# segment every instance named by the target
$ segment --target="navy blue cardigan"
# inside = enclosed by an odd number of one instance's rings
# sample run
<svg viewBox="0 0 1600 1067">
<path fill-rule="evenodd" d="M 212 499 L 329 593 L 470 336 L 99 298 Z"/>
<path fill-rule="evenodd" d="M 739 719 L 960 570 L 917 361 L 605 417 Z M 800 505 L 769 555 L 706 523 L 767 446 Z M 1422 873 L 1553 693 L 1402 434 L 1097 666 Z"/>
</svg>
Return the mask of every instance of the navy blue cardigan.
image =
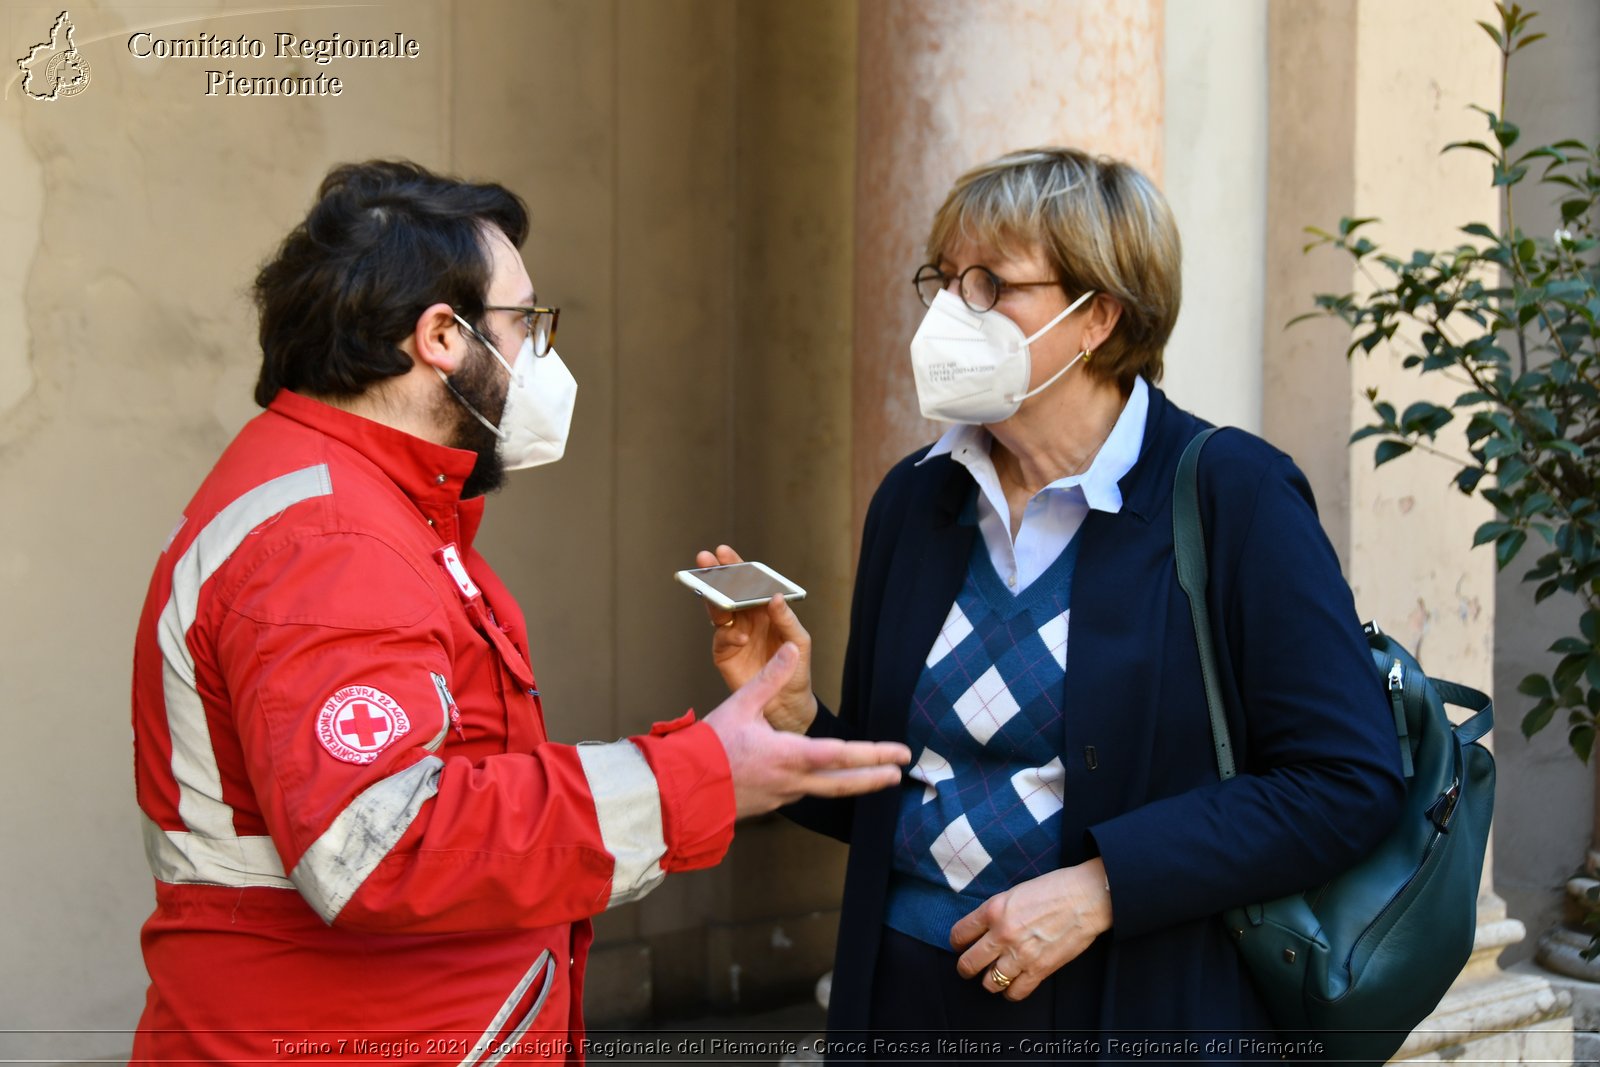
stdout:
<svg viewBox="0 0 1600 1067">
<path fill-rule="evenodd" d="M 1117 515 L 1091 510 L 1081 529 L 1064 685 L 1070 696 L 1060 747 L 1066 768 L 1061 865 L 1102 857 L 1111 888 L 1115 927 L 1056 975 L 1056 1018 L 1061 1029 L 1114 1032 L 1267 1030 L 1270 1025 L 1217 915 L 1224 909 L 1315 886 L 1345 868 L 1385 836 L 1399 815 L 1402 788 L 1394 724 L 1333 550 L 1318 522 L 1309 485 L 1287 455 L 1238 429 L 1216 435 L 1204 452 L 1199 489 L 1209 549 L 1211 612 L 1230 652 L 1221 666 L 1240 776 L 1219 781 L 1189 608 L 1174 571 L 1170 488 L 1185 443 L 1206 424 L 1153 390 L 1140 458 L 1120 483 L 1125 505 Z M 928 650 L 963 580 L 977 527 L 959 519 L 974 486 L 969 474 L 946 456 L 916 467 L 926 448 L 893 467 L 876 493 L 865 521 L 839 711 L 820 710 L 812 735 L 903 740 L 911 695 Z M 890 790 L 854 800 L 807 800 L 785 810 L 800 823 L 850 843 L 829 1015 L 833 1032 L 866 1029 L 899 800 Z"/>
</svg>

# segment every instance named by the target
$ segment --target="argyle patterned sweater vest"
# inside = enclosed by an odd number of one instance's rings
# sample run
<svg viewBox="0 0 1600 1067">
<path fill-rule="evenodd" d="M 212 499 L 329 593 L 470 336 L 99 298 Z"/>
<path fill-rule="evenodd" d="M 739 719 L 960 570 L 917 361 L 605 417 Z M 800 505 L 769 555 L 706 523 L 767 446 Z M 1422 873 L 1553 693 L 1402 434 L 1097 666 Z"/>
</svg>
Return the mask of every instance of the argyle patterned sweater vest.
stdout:
<svg viewBox="0 0 1600 1067">
<path fill-rule="evenodd" d="M 969 563 L 967 577 L 927 657 L 910 708 L 907 737 L 915 762 L 903 784 L 886 923 L 893 929 L 947 950 L 952 925 L 997 893 L 1058 867 L 1061 853 L 1060 827 L 1063 802 L 1062 720 L 1071 584 L 1078 544 L 1075 537 L 1048 569 L 1016 597 L 996 574 L 984 541 L 978 538 Z"/>
</svg>

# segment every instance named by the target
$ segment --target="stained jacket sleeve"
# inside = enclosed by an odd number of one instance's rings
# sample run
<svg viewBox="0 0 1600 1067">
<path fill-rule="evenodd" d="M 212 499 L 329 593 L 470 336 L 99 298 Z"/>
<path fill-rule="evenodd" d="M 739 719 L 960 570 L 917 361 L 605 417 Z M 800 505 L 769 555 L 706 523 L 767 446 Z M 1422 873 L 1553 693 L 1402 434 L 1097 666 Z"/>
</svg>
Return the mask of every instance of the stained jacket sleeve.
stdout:
<svg viewBox="0 0 1600 1067">
<path fill-rule="evenodd" d="M 433 676 L 449 677 L 452 635 L 443 604 L 431 585 L 404 558 L 375 538 L 357 533 L 320 533 L 297 539 L 254 566 L 224 596 L 213 655 L 227 690 L 242 757 L 269 833 L 293 884 L 327 922 L 355 929 L 421 934 L 507 927 L 531 928 L 578 920 L 645 895 L 671 871 L 709 866 L 721 859 L 732 837 L 734 804 L 727 758 L 711 727 L 684 721 L 660 726 L 652 734 L 604 744 L 540 744 L 531 752 L 498 754 L 475 760 L 450 755 L 450 707 Z M 386 717 L 394 736 L 377 751 L 359 729 Z M 352 699 L 380 702 L 386 713 L 336 711 Z"/>
<path fill-rule="evenodd" d="M 1202 472 L 1201 500 L 1212 499 L 1206 514 L 1213 626 L 1224 625 L 1238 707 L 1231 710 L 1236 743 L 1243 739 L 1244 758 L 1237 776 L 1149 803 L 1090 827 L 1112 885 L 1116 937 L 1123 938 L 1315 886 L 1348 868 L 1388 833 L 1400 811 L 1403 793 L 1393 721 L 1332 548 L 1318 523 L 1309 485 L 1287 457 L 1275 453 L 1250 479 L 1231 478 L 1227 489 L 1210 495 Z M 1207 452 L 1206 467 L 1225 468 L 1227 453 L 1214 457 Z"/>
</svg>

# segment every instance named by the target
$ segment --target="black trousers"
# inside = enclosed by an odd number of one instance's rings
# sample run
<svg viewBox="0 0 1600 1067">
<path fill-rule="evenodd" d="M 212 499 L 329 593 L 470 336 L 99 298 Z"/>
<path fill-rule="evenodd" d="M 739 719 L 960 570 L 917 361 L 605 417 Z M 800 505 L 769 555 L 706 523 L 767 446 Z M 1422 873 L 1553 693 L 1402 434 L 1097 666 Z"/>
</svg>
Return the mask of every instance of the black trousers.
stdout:
<svg viewBox="0 0 1600 1067">
<path fill-rule="evenodd" d="M 1025 1001 L 1013 1002 L 984 988 L 979 977 L 963 980 L 956 969 L 958 953 L 930 945 L 887 927 L 883 928 L 873 985 L 870 1032 L 864 1039 L 866 1058 L 873 1061 L 962 1063 L 1015 1057 L 1032 1042 L 1060 1040 L 1055 1034 L 1053 977 L 1046 979 Z"/>
<path fill-rule="evenodd" d="M 1158 1065 L 1179 1062 L 1234 1063 L 1284 1061 L 1271 1050 L 1271 1030 L 1211 1031 L 1206 1028 L 1178 1029 L 1160 1025 L 1114 1032 L 1100 1031 L 1100 983 L 1104 981 L 1106 945 L 1098 941 L 1079 958 L 1045 980 L 1020 1004 L 985 990 L 979 977 L 964 981 L 956 971 L 957 952 L 929 945 L 885 926 L 881 934 L 866 1034 L 829 1034 L 829 1063 L 908 1062 L 948 1064 L 1081 1062 L 1097 1061 Z M 1160 1005 L 1152 1005 L 1151 1014 L 1160 1017 Z"/>
</svg>

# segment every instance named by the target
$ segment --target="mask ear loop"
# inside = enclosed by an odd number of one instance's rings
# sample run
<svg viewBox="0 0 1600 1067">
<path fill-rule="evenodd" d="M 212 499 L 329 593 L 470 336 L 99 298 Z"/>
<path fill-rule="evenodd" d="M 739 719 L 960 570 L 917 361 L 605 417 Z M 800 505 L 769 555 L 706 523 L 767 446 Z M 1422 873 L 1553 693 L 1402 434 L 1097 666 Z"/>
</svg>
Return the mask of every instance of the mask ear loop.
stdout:
<svg viewBox="0 0 1600 1067">
<path fill-rule="evenodd" d="M 508 435 L 497 426 L 489 422 L 455 387 L 450 381 L 448 376 L 440 369 L 435 367 L 436 372 L 446 387 L 462 406 L 479 422 L 501 442 L 508 440 Z"/>
<path fill-rule="evenodd" d="M 516 377 L 511 365 L 507 362 L 494 344 L 480 332 L 458 314 L 453 313 L 457 322 L 468 330 L 484 344 L 493 354 L 507 374 Z"/>
<path fill-rule="evenodd" d="M 1009 403 L 1019 403 L 1043 391 L 1059 379 L 1078 362 L 1089 357 L 1091 349 L 1084 349 L 1052 376 L 1036 388 L 1013 398 L 1008 398 Z"/>
<path fill-rule="evenodd" d="M 1022 394 L 1006 398 L 1008 403 L 1019 403 L 1043 391 L 1053 384 L 1081 360 L 1087 359 L 1092 350 L 1085 348 L 1053 375 L 1037 387 Z M 1043 327 L 1022 341 L 1023 346 L 1029 345 L 1047 332 L 1081 306 L 1094 295 L 1094 291 L 1087 291 Z"/>
<path fill-rule="evenodd" d="M 1070 304 L 1061 312 L 1032 335 L 1025 338 L 1021 345 L 1030 345 L 1075 311 L 1096 294 L 1091 290 L 1084 293 Z"/>
<path fill-rule="evenodd" d="M 473 417 L 501 442 L 509 440 L 509 435 L 485 418 L 455 387 L 442 369 L 435 367 L 435 371 L 451 393 Z M 458 314 L 454 314 L 455 320 L 485 344 L 508 374 L 514 376 L 513 372 L 496 347 L 484 337 Z"/>
</svg>

